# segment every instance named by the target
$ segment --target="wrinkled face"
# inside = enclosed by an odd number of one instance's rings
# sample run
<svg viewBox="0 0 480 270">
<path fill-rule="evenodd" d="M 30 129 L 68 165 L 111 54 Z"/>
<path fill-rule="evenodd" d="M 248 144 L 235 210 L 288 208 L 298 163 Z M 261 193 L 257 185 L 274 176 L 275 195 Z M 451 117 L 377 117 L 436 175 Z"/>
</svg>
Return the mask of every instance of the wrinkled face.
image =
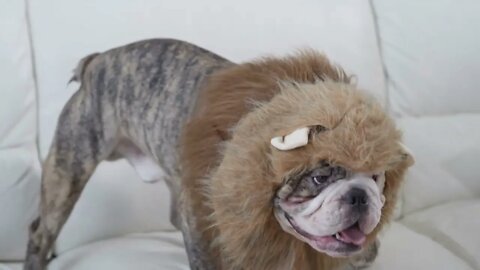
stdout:
<svg viewBox="0 0 480 270">
<path fill-rule="evenodd" d="M 324 162 L 316 168 L 290 176 L 276 194 L 275 203 L 275 215 L 282 228 L 287 232 L 319 251 L 334 257 L 344 257 L 352 255 L 360 251 L 365 243 L 367 235 L 372 232 L 379 222 L 384 201 L 383 190 L 385 179 L 384 172 L 373 172 L 365 173 L 349 171 L 345 168 Z"/>
</svg>

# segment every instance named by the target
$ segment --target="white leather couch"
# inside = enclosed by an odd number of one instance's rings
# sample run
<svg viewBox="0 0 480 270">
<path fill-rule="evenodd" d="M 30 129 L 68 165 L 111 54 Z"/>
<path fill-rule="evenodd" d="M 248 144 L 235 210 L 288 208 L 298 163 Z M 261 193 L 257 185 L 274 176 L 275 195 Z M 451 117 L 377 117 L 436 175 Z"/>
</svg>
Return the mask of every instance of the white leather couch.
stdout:
<svg viewBox="0 0 480 270">
<path fill-rule="evenodd" d="M 408 175 L 396 221 L 384 233 L 379 257 L 371 269 L 403 270 L 408 269 L 480 269 L 480 14 L 480 2 L 476 0 L 409 0 L 263 1 L 125 0 L 83 1 L 0 0 L 0 270 L 20 269 L 25 250 L 28 225 L 37 213 L 42 159 L 46 156 L 60 109 L 78 85 L 67 83 L 78 60 L 87 54 L 142 39 L 156 37 L 173 37 L 193 42 L 235 61 L 242 61 L 266 54 L 280 55 L 307 46 L 323 51 L 334 61 L 340 64 L 349 72 L 357 75 L 358 84 L 378 97 L 398 120 L 398 124 L 404 130 L 406 145 L 413 151 L 417 162 Z M 181 235 L 168 221 L 169 195 L 163 182 L 148 184 L 141 182 L 125 161 L 102 164 L 88 185 L 57 242 L 55 249 L 58 256 L 51 264 L 51 270 L 110 270 L 189 269 Z"/>
</svg>

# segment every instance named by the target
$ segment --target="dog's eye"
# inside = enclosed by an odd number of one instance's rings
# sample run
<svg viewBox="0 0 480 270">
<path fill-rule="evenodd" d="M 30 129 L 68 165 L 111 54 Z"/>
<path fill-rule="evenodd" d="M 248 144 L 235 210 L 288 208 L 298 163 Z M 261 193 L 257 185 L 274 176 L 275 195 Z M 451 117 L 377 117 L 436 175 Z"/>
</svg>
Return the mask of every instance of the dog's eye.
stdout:
<svg viewBox="0 0 480 270">
<path fill-rule="evenodd" d="M 325 183 L 329 178 L 329 176 L 323 176 L 317 175 L 319 176 L 313 176 L 312 179 L 315 184 L 318 185 Z"/>
<path fill-rule="evenodd" d="M 372 175 L 372 179 L 376 182 L 378 178 L 378 175 Z"/>
</svg>

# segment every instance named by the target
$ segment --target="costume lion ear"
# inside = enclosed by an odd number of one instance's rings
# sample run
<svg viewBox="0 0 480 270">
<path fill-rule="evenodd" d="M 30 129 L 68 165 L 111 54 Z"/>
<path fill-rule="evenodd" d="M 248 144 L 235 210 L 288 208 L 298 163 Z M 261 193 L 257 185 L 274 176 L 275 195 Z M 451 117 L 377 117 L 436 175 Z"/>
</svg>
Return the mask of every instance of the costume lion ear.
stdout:
<svg viewBox="0 0 480 270">
<path fill-rule="evenodd" d="M 315 134 L 324 131 L 326 128 L 320 125 L 311 126 L 303 127 L 299 128 L 288 134 L 284 136 L 278 136 L 271 139 L 271 144 L 279 150 L 286 151 L 298 148 L 307 145 L 309 140 L 312 134 Z"/>
<path fill-rule="evenodd" d="M 415 162 L 413 155 L 411 150 L 402 143 L 400 142 L 397 143 L 400 145 L 400 151 L 399 156 L 400 162 L 405 164 L 408 167 L 412 166 Z"/>
<path fill-rule="evenodd" d="M 304 127 L 297 129 L 292 132 L 291 133 L 284 136 L 278 136 L 271 139 L 271 142 L 272 146 L 273 146 L 279 150 L 285 151 L 294 149 L 300 147 L 304 146 L 309 143 L 308 142 L 309 135 L 310 131 L 310 127 Z"/>
</svg>

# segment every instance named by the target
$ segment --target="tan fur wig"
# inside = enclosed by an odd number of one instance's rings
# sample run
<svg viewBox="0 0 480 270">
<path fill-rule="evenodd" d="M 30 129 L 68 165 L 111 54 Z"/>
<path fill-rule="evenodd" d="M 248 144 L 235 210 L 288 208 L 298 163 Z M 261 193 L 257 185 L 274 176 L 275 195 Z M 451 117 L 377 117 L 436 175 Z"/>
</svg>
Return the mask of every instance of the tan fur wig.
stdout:
<svg viewBox="0 0 480 270">
<path fill-rule="evenodd" d="M 219 269 L 332 269 L 343 263 L 343 259 L 333 258 L 314 250 L 308 245 L 283 231 L 273 215 L 273 197 L 286 178 L 294 172 L 311 168 L 325 160 L 359 172 L 386 171 L 385 202 L 380 223 L 367 240 L 372 241 L 384 224 L 390 220 L 400 183 L 407 168 L 413 161 L 400 145 L 401 134 L 379 104 L 372 98 L 356 88 L 342 70 L 330 64 L 324 56 L 312 51 L 281 59 L 270 58 L 231 67 L 213 75 L 202 90 L 193 118 L 185 128 L 182 136 L 181 155 L 185 195 L 196 207 L 193 214 L 197 220 L 197 230 L 203 232 L 203 240 L 211 243 L 211 253 Z M 307 145 L 288 151 L 279 151 L 270 144 L 271 138 L 288 133 L 298 128 L 318 125 L 325 127 L 325 131 L 314 134 Z"/>
</svg>

